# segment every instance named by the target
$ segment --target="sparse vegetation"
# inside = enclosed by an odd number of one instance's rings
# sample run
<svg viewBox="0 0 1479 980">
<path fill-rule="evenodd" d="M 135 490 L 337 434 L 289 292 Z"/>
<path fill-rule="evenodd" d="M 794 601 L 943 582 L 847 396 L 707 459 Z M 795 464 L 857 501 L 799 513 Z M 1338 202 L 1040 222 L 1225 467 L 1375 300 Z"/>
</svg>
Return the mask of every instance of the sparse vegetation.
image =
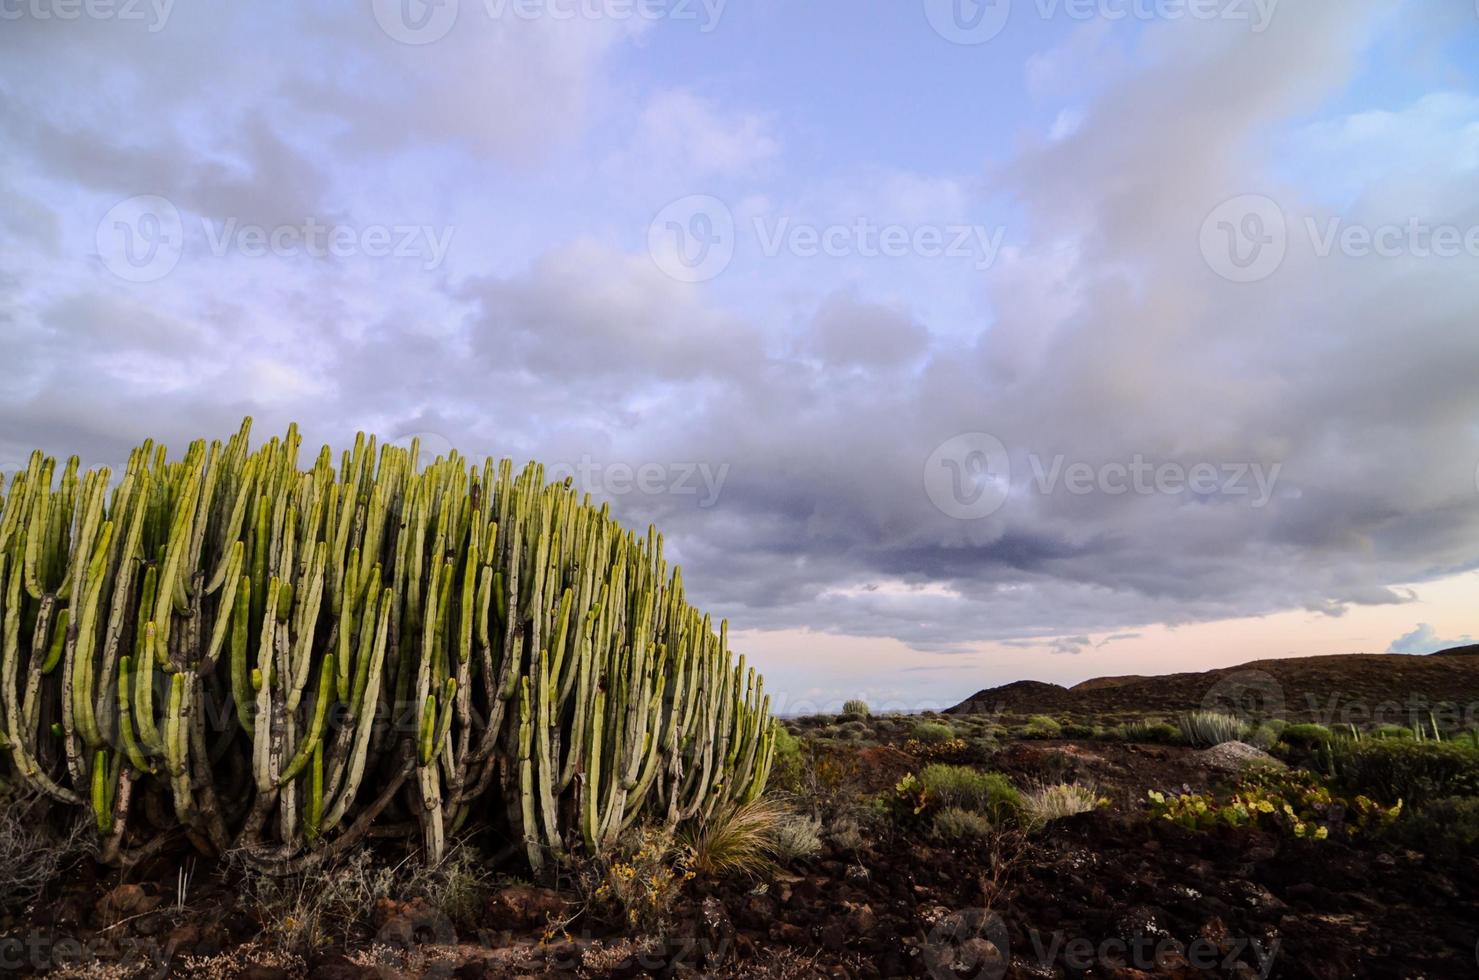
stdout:
<svg viewBox="0 0 1479 980">
<path fill-rule="evenodd" d="M 1414 804 L 1445 797 L 1479 796 L 1479 750 L 1468 743 L 1387 739 L 1364 739 L 1360 741 L 1340 740 L 1326 748 L 1335 779 L 1351 792 L 1368 794 L 1389 803 L 1400 800 Z"/>
<path fill-rule="evenodd" d="M 930 834 L 937 839 L 948 842 L 955 842 L 984 839 L 990 836 L 995 829 L 995 824 L 986 816 L 976 811 L 960 807 L 950 806 L 942 809 L 933 816 L 930 825 Z"/>
<path fill-rule="evenodd" d="M 786 807 L 772 797 L 761 797 L 755 800 L 731 805 L 701 825 L 680 834 L 679 840 L 691 853 L 690 864 L 693 869 L 711 875 L 756 875 L 771 868 L 777 848 L 778 827 L 791 816 Z"/>
<path fill-rule="evenodd" d="M 917 778 L 927 806 L 932 809 L 961 808 L 983 815 L 994 824 L 1003 824 L 1015 821 L 1022 809 L 1021 795 L 1004 774 L 993 772 L 983 772 L 968 766 L 941 764 L 932 764 L 922 769 Z"/>
<path fill-rule="evenodd" d="M 1122 728 L 1123 738 L 1126 742 L 1160 744 L 1177 744 L 1182 738 L 1180 729 L 1160 718 L 1147 718 L 1128 722 Z"/>
<path fill-rule="evenodd" d="M 0 796 L 0 910 L 19 911 L 37 899 L 62 871 L 87 853 L 88 828 L 85 821 L 78 820 L 56 826 L 37 820 L 34 816 L 37 800 L 33 797 L 8 796 Z"/>
<path fill-rule="evenodd" d="M 1235 716 L 1213 711 L 1197 711 L 1182 714 L 1178 718 L 1178 726 L 1184 740 L 1196 748 L 1209 748 L 1227 742 L 1244 740 L 1248 730 L 1244 722 Z"/>
<path fill-rule="evenodd" d="M 775 858 L 784 864 L 815 856 L 821 851 L 823 846 L 820 834 L 821 822 L 817 817 L 791 814 L 783 817 L 776 824 L 773 831 Z"/>
<path fill-rule="evenodd" d="M 945 742 L 955 738 L 955 730 L 948 724 L 943 722 L 923 720 L 915 723 L 912 730 L 912 738 L 922 743 L 936 743 Z"/>
<path fill-rule="evenodd" d="M 1062 735 L 1062 727 L 1057 720 L 1048 715 L 1032 715 L 1027 721 L 1022 730 L 1023 736 L 1029 738 L 1039 738 L 1048 739 L 1057 738 Z"/>
<path fill-rule="evenodd" d="M 1027 828 L 1040 829 L 1058 819 L 1094 810 L 1102 804 L 1107 805 L 1108 800 L 1103 800 L 1093 786 L 1073 783 L 1040 784 L 1021 793 L 1023 820 Z"/>
</svg>

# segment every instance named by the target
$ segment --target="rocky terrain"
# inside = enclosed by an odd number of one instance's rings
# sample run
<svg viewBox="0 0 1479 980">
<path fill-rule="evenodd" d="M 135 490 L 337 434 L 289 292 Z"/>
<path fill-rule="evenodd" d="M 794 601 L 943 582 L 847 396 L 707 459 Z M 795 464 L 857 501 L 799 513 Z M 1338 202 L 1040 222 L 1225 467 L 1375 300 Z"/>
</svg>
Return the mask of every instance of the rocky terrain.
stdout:
<svg viewBox="0 0 1479 980">
<path fill-rule="evenodd" d="M 1010 711 L 875 717 L 864 713 L 793 719 L 768 795 L 785 806 L 765 832 L 775 836 L 763 860 L 744 868 L 722 868 L 728 841 L 638 841 L 624 860 L 605 867 L 573 866 L 529 882 L 508 840 L 467 839 L 432 873 L 368 851 L 343 865 L 287 879 L 262 879 L 230 863 L 189 858 L 186 843 L 124 872 L 108 870 L 51 834 L 56 861 L 31 898 L 0 919 L 0 971 L 67 976 L 416 977 L 1065 977 L 1461 977 L 1479 970 L 1479 739 L 1458 727 L 1342 731 L 1278 719 L 1231 719 L 1247 739 L 1200 746 L 1197 726 L 1172 709 L 1193 707 L 1236 670 L 1159 679 L 1108 679 L 1068 689 L 1022 683 L 979 695 L 1011 702 Z M 1479 657 L 1454 655 L 1257 662 L 1240 670 L 1269 672 L 1299 700 L 1322 676 L 1357 694 L 1380 687 L 1383 700 L 1435 696 L 1444 677 L 1447 697 L 1429 709 L 1433 716 L 1479 685 Z M 1433 776 L 1408 783 L 1405 803 L 1379 798 L 1389 784 L 1371 754 Z M 1367 665 L 1380 661 L 1380 682 L 1361 679 Z"/>
</svg>

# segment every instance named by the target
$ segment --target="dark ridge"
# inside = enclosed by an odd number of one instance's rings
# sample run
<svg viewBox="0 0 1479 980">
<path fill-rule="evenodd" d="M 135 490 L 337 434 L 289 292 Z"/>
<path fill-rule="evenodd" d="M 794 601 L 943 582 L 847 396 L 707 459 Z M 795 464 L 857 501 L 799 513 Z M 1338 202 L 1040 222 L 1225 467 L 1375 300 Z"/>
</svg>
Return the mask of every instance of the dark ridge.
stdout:
<svg viewBox="0 0 1479 980">
<path fill-rule="evenodd" d="M 1228 668 L 1153 676 L 1097 677 L 1069 688 L 1036 681 L 1020 681 L 981 691 L 948 711 L 955 713 L 1079 715 L 1083 716 L 1172 714 L 1201 708 L 1330 724 L 1409 723 L 1440 704 L 1479 713 L 1479 644 L 1425 656 L 1354 654 L 1260 660 Z"/>
</svg>

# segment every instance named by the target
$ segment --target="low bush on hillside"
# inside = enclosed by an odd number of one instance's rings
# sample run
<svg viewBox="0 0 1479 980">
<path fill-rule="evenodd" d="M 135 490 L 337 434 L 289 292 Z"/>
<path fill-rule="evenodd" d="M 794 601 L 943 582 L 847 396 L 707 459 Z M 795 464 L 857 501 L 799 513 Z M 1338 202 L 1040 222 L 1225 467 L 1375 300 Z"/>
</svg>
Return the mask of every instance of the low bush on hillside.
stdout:
<svg viewBox="0 0 1479 980">
<path fill-rule="evenodd" d="M 1184 739 L 1195 748 L 1210 748 L 1230 741 L 1242 741 L 1248 733 L 1248 726 L 1236 716 L 1214 711 L 1195 711 L 1178 716 L 1178 726 Z"/>
<path fill-rule="evenodd" d="M 1182 738 L 1180 730 L 1175 726 L 1159 718 L 1148 718 L 1125 723 L 1122 729 L 1123 741 L 1134 743 L 1177 744 Z"/>
<path fill-rule="evenodd" d="M 931 821 L 930 830 L 931 837 L 947 842 L 955 842 L 984 839 L 992 834 L 995 828 L 991 820 L 979 813 L 959 807 L 947 807 L 936 813 Z"/>
<path fill-rule="evenodd" d="M 1331 768 L 1340 785 L 1352 792 L 1365 793 L 1391 804 L 1399 800 L 1414 804 L 1445 797 L 1479 797 L 1479 749 L 1467 742 L 1412 741 L 1399 739 L 1334 740 L 1327 749 Z"/>
<path fill-rule="evenodd" d="M 1335 738 L 1330 729 L 1323 725 L 1315 723 L 1299 723 L 1286 726 L 1280 735 L 1280 742 L 1292 753 L 1301 758 L 1307 757 L 1324 749 Z"/>
<path fill-rule="evenodd" d="M 1443 797 L 1417 806 L 1402 820 L 1395 825 L 1392 836 L 1402 844 L 1441 859 L 1454 859 L 1479 853 L 1479 797 Z"/>
<path fill-rule="evenodd" d="M 1387 807 L 1361 794 L 1349 799 L 1334 795 L 1329 787 L 1313 773 L 1302 771 L 1263 772 L 1245 779 L 1229 794 L 1183 792 L 1167 794 L 1152 790 L 1148 795 L 1153 816 L 1195 830 L 1209 830 L 1218 826 L 1251 827 L 1308 840 L 1343 839 L 1380 832 L 1390 827 L 1400 814 L 1401 804 Z"/>
<path fill-rule="evenodd" d="M 913 728 L 911 737 L 922 743 L 934 743 L 947 741 L 955 737 L 954 729 L 948 724 L 942 722 L 925 720 L 916 722 Z"/>
<path fill-rule="evenodd" d="M 1023 813 L 1023 822 L 1030 829 L 1040 829 L 1053 821 L 1108 805 L 1108 800 L 1101 797 L 1093 786 L 1074 783 L 1055 783 L 1039 785 L 1022 793 Z"/>
<path fill-rule="evenodd" d="M 980 815 L 996 826 L 1019 822 L 1023 805 L 1021 795 L 1005 775 L 995 772 L 983 772 L 967 766 L 940 764 L 931 764 L 916 774 L 909 773 L 896 785 L 896 799 L 903 809 L 916 816 L 949 808 L 963 809 Z"/>
<path fill-rule="evenodd" d="M 1025 725 L 1020 729 L 1020 733 L 1023 737 L 1048 739 L 1062 737 L 1062 727 L 1056 719 L 1046 715 L 1031 715 Z"/>
</svg>

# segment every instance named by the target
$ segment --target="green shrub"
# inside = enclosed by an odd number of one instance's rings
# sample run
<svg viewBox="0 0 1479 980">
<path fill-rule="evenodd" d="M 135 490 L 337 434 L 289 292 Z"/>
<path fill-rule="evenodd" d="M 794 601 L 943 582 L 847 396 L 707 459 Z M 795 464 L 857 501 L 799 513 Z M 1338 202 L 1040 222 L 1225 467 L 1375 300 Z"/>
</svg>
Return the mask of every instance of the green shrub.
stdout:
<svg viewBox="0 0 1479 980">
<path fill-rule="evenodd" d="M 930 827 L 931 836 L 943 841 L 952 842 L 971 840 L 977 840 L 988 837 L 994 829 L 991 821 L 981 814 L 958 807 L 948 807 L 935 814 Z"/>
<path fill-rule="evenodd" d="M 770 779 L 771 785 L 779 789 L 790 792 L 800 791 L 807 768 L 801 739 L 794 735 L 784 726 L 777 726 L 776 730 L 774 754 Z"/>
<path fill-rule="evenodd" d="M 1278 743 L 1284 726 L 1283 722 L 1274 721 L 1260 723 L 1247 732 L 1245 738 L 1246 742 L 1260 749 L 1267 750 L 1272 748 Z"/>
<path fill-rule="evenodd" d="M 1147 718 L 1126 723 L 1123 728 L 1124 741 L 1138 743 L 1176 744 L 1181 741 L 1181 733 L 1178 728 L 1159 718 Z"/>
<path fill-rule="evenodd" d="M 1280 735 L 1280 741 L 1297 755 L 1307 756 L 1323 750 L 1333 739 L 1333 732 L 1323 725 L 1315 723 L 1299 723 L 1286 726 Z"/>
<path fill-rule="evenodd" d="M 1400 800 L 1410 804 L 1417 804 L 1442 797 L 1479 796 L 1479 750 L 1467 743 L 1386 739 L 1364 739 L 1360 741 L 1338 740 L 1332 743 L 1329 751 L 1334 773 L 1341 785 L 1353 792 L 1365 793 L 1390 804 Z"/>
<path fill-rule="evenodd" d="M 1479 797 L 1445 797 L 1430 801 L 1416 808 L 1394 826 L 1392 836 L 1407 846 L 1439 858 L 1451 859 L 1479 853 Z"/>
<path fill-rule="evenodd" d="M 1005 775 L 995 772 L 983 772 L 964 765 L 932 764 L 920 771 L 918 780 L 930 809 L 956 807 L 986 815 L 994 824 L 1016 820 L 1022 809 L 1021 795 Z"/>
<path fill-rule="evenodd" d="M 1062 733 L 1062 727 L 1056 719 L 1045 715 L 1031 715 L 1021 730 L 1023 736 L 1029 738 L 1059 738 Z"/>
<path fill-rule="evenodd" d="M 1082 723 L 1069 721 L 1061 724 L 1061 734 L 1063 738 L 1086 739 L 1095 737 L 1097 730 L 1094 726 Z"/>
<path fill-rule="evenodd" d="M 864 717 L 870 716 L 870 708 L 866 701 L 858 699 L 853 699 L 845 702 L 842 707 L 842 713 L 847 716 Z"/>
<path fill-rule="evenodd" d="M 944 742 L 955 737 L 954 729 L 948 724 L 936 721 L 919 721 L 913 725 L 912 738 L 924 743 Z"/>
<path fill-rule="evenodd" d="M 1385 807 L 1361 794 L 1349 800 L 1335 795 L 1319 777 L 1305 770 L 1265 771 L 1246 777 L 1229 795 L 1184 791 L 1178 794 L 1164 794 L 1153 790 L 1148 793 L 1152 815 L 1194 830 L 1209 830 L 1219 826 L 1255 827 L 1309 840 L 1344 839 L 1384 832 L 1397 820 L 1403 806 Z"/>
<path fill-rule="evenodd" d="M 1094 787 L 1073 783 L 1057 783 L 1038 786 L 1022 794 L 1025 824 L 1030 828 L 1040 828 L 1055 820 L 1080 813 L 1091 811 L 1107 801 L 1102 801 Z"/>
<path fill-rule="evenodd" d="M 774 852 L 778 860 L 784 863 L 815 856 L 823 848 L 820 836 L 821 821 L 815 817 L 799 815 L 791 815 L 782 818 L 776 825 L 773 831 Z"/>
<path fill-rule="evenodd" d="M 1378 726 L 1369 733 L 1372 737 L 1379 738 L 1406 739 L 1410 740 L 1414 737 L 1412 729 L 1399 724 L 1387 723 Z"/>
<path fill-rule="evenodd" d="M 923 742 L 913 737 L 904 742 L 903 751 L 927 761 L 962 761 L 970 756 L 970 748 L 967 742 L 957 737 L 935 742 Z"/>
<path fill-rule="evenodd" d="M 1211 711 L 1195 711 L 1178 716 L 1178 725 L 1183 738 L 1190 744 L 1199 748 L 1208 748 L 1228 742 L 1244 740 L 1248 728 L 1241 719 L 1229 714 Z"/>
</svg>

